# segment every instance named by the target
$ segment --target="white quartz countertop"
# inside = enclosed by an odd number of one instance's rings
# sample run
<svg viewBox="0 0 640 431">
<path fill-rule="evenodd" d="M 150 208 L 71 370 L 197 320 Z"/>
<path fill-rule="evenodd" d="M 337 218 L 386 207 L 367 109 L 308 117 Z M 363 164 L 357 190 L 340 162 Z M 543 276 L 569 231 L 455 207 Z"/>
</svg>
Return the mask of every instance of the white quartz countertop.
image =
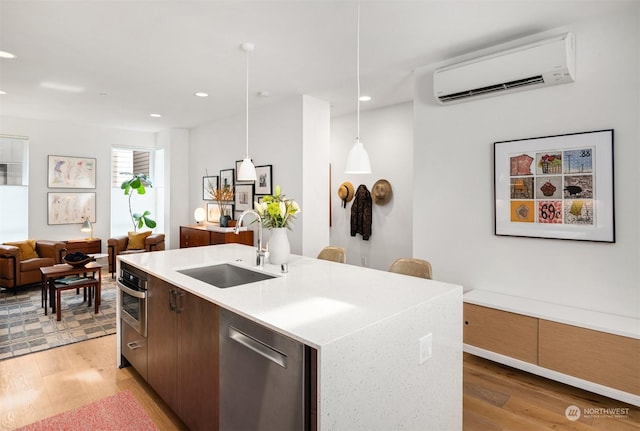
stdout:
<svg viewBox="0 0 640 431">
<path fill-rule="evenodd" d="M 230 263 L 258 270 L 255 266 L 255 247 L 236 244 L 226 244 L 118 256 L 121 261 L 126 262 L 187 291 L 316 348 L 320 348 L 348 335 L 426 303 L 435 298 L 458 289 L 462 294 L 462 287 L 437 281 L 412 277 L 351 265 L 337 263 L 295 255 L 291 255 L 286 275 L 280 272 L 280 266 L 265 263 L 263 271 L 278 276 L 268 280 L 227 288 L 218 288 L 178 272 L 176 270 L 226 263 Z"/>
</svg>

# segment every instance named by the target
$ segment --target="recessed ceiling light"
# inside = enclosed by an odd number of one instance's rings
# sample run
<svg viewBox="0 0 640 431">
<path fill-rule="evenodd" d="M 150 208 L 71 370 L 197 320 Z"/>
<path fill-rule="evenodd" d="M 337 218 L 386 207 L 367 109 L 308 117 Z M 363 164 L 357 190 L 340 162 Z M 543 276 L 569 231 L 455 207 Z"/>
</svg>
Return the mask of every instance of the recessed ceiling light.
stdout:
<svg viewBox="0 0 640 431">
<path fill-rule="evenodd" d="M 270 95 L 269 91 L 260 91 L 256 94 L 260 97 L 269 97 Z"/>
<path fill-rule="evenodd" d="M 366 102 L 371 100 L 372 98 L 370 96 L 362 95 L 364 96 L 360 96 L 359 100 L 363 102 Z"/>
<path fill-rule="evenodd" d="M 17 57 L 13 54 L 9 52 L 4 51 L 0 51 L 0 58 L 11 59 L 13 59 Z"/>
<path fill-rule="evenodd" d="M 0 90 L 0 95 L 5 95 L 8 94 L 4 91 Z"/>
<path fill-rule="evenodd" d="M 204 92 L 197 92 L 196 91 L 195 96 L 200 97 L 208 97 L 209 95 L 208 93 Z"/>
<path fill-rule="evenodd" d="M 153 113 L 149 115 L 151 116 L 149 117 L 160 118 L 161 118 L 161 114 L 157 114 Z"/>
</svg>

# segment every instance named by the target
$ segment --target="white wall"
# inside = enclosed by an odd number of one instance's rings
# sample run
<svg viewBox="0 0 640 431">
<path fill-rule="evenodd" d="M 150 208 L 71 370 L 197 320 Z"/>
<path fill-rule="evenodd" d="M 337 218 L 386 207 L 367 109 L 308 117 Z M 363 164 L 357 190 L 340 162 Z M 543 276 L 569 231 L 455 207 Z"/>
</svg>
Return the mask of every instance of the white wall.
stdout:
<svg viewBox="0 0 640 431">
<path fill-rule="evenodd" d="M 356 114 L 332 118 L 331 131 L 332 184 L 331 188 L 332 214 L 331 245 L 347 248 L 347 263 L 386 270 L 397 257 L 412 257 L 413 225 L 412 213 L 413 203 L 413 144 L 412 103 L 404 103 L 374 110 L 361 112 L 360 127 L 361 139 L 370 156 L 372 170 L 372 174 L 344 174 L 347 155 L 356 137 Z M 372 214 L 372 234 L 368 241 L 363 241 L 361 234 L 350 237 L 350 217 L 353 201 L 347 204 L 347 208 L 342 208 L 337 192 L 341 182 L 350 181 L 356 190 L 360 184 L 365 184 L 370 193 L 374 184 L 378 179 L 387 179 L 392 186 L 393 196 L 390 202 L 382 207 L 373 203 Z M 417 169 L 429 169 L 428 164 Z"/>
<path fill-rule="evenodd" d="M 283 193 L 297 201 L 303 209 L 289 234 L 289 238 L 292 254 L 302 254 L 303 224 L 305 220 L 305 202 L 303 194 L 302 168 L 303 150 L 303 104 L 301 95 L 267 108 L 251 110 L 249 114 L 249 153 L 255 165 L 272 165 L 273 179 L 273 187 L 280 185 Z M 235 168 L 235 161 L 243 159 L 245 152 L 245 115 L 234 117 L 202 125 L 190 130 L 189 185 L 190 206 L 191 215 L 196 207 L 206 207 L 206 201 L 202 201 L 202 178 L 207 170 L 210 175 L 219 175 L 219 170 Z M 264 231 L 266 241 L 269 233 Z M 192 217 L 189 223 L 195 223 Z"/>
<path fill-rule="evenodd" d="M 415 144 L 414 219 L 414 255 L 432 261 L 435 279 L 463 285 L 467 289 L 481 289 L 633 317 L 640 317 L 640 223 L 639 130 L 640 108 L 639 25 L 640 17 L 638 13 L 602 17 L 595 20 L 568 25 L 549 34 L 571 31 L 575 34 L 577 46 L 577 79 L 575 83 L 442 107 L 432 100 L 432 71 L 437 65 L 423 67 L 416 72 L 414 119 Z M 603 129 L 615 129 L 614 155 L 616 244 L 493 236 L 493 142 L 497 141 Z"/>
<path fill-rule="evenodd" d="M 58 191 L 81 191 L 96 192 L 96 222 L 94 226 L 94 236 L 102 238 L 103 251 L 106 252 L 106 241 L 110 236 L 110 200 L 111 194 L 110 183 L 111 147 L 115 145 L 123 147 L 152 148 L 155 144 L 155 133 L 135 132 L 59 122 L 6 117 L 0 117 L 0 134 L 25 136 L 29 138 L 29 238 L 39 239 L 64 240 L 83 238 L 88 236 L 80 231 L 80 224 L 62 225 L 47 225 L 47 192 Z M 48 155 L 58 155 L 96 158 L 97 176 L 96 189 L 73 190 L 69 189 L 47 189 Z"/>
</svg>

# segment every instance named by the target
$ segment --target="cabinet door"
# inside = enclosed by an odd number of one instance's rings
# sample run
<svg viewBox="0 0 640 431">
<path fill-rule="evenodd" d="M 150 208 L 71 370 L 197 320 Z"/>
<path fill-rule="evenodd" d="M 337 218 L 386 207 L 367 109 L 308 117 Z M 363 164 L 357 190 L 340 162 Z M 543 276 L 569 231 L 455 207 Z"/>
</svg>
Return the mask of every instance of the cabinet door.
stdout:
<svg viewBox="0 0 640 431">
<path fill-rule="evenodd" d="M 218 328 L 219 314 L 219 309 L 216 305 L 184 291 L 180 291 L 178 301 L 178 335 L 177 339 L 178 363 L 177 375 L 178 381 L 177 396 L 178 406 L 176 412 L 190 430 L 209 430 L 213 431 L 218 429 L 219 379 L 219 353 L 218 344 L 219 332 Z"/>
<path fill-rule="evenodd" d="M 640 395 L 640 340 L 540 319 L 540 343 L 539 362 L 540 366 L 637 395 Z"/>
<path fill-rule="evenodd" d="M 464 328 L 463 337 L 464 343 L 531 363 L 537 365 L 538 333 L 538 322 L 536 318 L 475 305 L 464 303 Z"/>
<path fill-rule="evenodd" d="M 206 230 L 199 229 L 182 226 L 180 228 L 180 248 L 203 246 L 210 245 L 210 232 Z"/>
<path fill-rule="evenodd" d="M 176 412 L 177 354 L 176 329 L 177 320 L 176 313 L 169 308 L 171 291 L 175 289 L 172 285 L 154 277 L 149 277 L 148 284 L 148 311 L 147 316 L 148 340 L 148 367 L 147 371 L 148 382 L 172 409 Z"/>
</svg>

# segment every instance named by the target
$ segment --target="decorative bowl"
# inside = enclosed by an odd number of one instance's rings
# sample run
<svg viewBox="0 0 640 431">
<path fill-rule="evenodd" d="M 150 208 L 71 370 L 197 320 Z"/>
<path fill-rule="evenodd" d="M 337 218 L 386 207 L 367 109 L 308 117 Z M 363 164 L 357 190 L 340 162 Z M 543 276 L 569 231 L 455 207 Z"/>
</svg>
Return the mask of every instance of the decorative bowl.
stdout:
<svg viewBox="0 0 640 431">
<path fill-rule="evenodd" d="M 67 259 L 66 255 L 63 259 L 64 263 L 71 264 L 74 268 L 78 268 L 83 267 L 93 259 L 89 256 L 86 256 L 86 257 L 80 260 L 73 261 L 71 260 L 67 260 Z"/>
</svg>

